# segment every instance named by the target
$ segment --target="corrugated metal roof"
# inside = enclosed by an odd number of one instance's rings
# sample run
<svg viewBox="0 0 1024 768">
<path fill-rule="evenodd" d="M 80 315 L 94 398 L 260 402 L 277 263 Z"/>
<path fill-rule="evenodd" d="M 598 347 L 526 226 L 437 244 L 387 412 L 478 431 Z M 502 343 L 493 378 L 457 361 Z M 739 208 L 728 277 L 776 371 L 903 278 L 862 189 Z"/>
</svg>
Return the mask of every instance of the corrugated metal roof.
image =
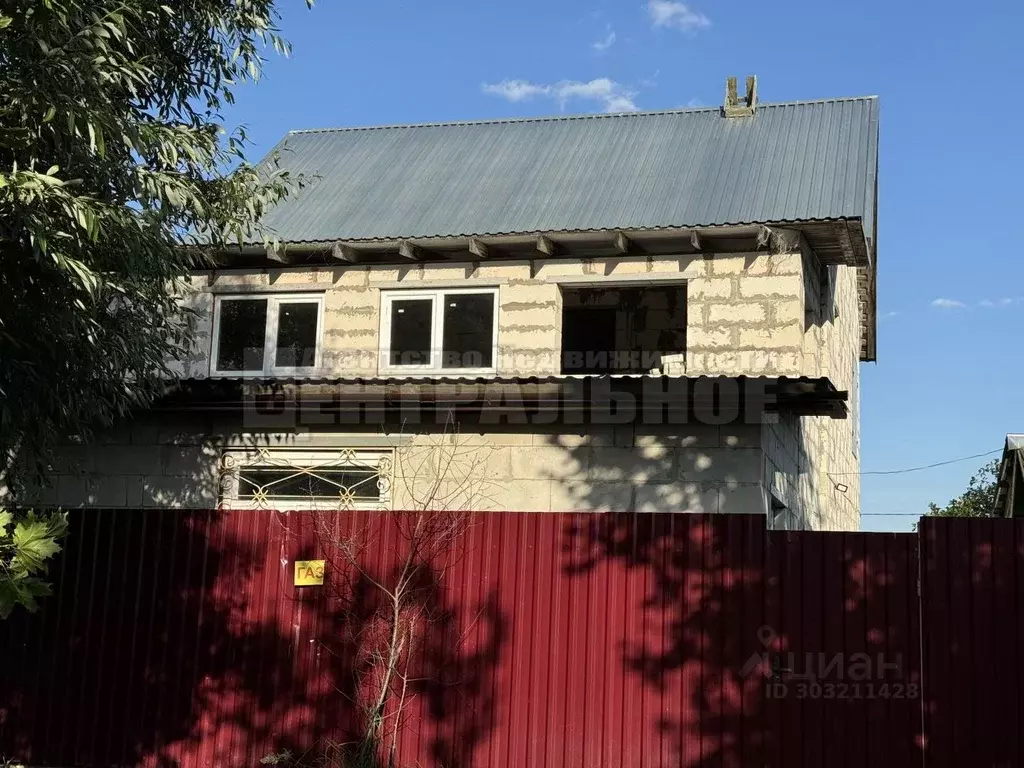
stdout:
<svg viewBox="0 0 1024 768">
<path fill-rule="evenodd" d="M 873 239 L 878 135 L 878 103 L 875 97 L 808 102 L 759 105 L 753 117 L 723 118 L 717 108 L 620 114 L 303 131 L 291 131 L 278 145 L 283 169 L 317 177 L 310 186 L 273 209 L 265 221 L 286 243 L 616 229 L 638 229 L 861 218 L 868 239 Z"/>
</svg>

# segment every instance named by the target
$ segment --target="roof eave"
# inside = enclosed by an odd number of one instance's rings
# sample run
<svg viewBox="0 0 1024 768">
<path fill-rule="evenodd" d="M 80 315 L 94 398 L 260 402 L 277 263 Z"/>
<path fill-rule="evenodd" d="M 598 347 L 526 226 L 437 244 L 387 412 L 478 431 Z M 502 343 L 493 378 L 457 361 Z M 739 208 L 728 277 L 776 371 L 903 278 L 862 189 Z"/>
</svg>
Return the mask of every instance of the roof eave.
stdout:
<svg viewBox="0 0 1024 768">
<path fill-rule="evenodd" d="M 473 252 L 477 245 L 493 248 L 492 258 L 510 259 L 541 256 L 593 257 L 596 251 L 614 251 L 622 236 L 628 238 L 638 254 L 663 255 L 704 252 L 710 253 L 746 252 L 771 248 L 771 230 L 796 230 L 805 235 L 823 263 L 870 266 L 871 256 L 860 218 L 849 217 L 817 220 L 781 220 L 716 224 L 669 225 L 638 228 L 612 226 L 588 229 L 560 229 L 496 233 L 465 233 L 457 234 L 323 239 L 314 241 L 279 239 L 269 266 L 280 266 L 281 261 L 294 265 L 319 262 L 325 256 L 345 261 L 358 261 L 364 256 L 367 263 L 408 263 L 409 257 L 401 252 L 409 246 L 419 248 L 424 258 L 470 260 L 481 257 Z M 267 246 L 250 241 L 240 246 L 218 251 L 215 256 L 220 266 L 229 267 L 241 257 L 267 257 Z M 536 251 L 539 237 L 548 240 L 557 248 L 557 254 Z"/>
</svg>

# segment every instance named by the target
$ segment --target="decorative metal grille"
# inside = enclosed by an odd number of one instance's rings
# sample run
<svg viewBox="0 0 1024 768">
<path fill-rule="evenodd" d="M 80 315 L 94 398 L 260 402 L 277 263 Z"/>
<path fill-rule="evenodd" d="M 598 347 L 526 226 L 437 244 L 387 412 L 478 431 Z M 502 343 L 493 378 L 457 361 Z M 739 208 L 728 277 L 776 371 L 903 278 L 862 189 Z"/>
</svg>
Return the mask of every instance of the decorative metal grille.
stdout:
<svg viewBox="0 0 1024 768">
<path fill-rule="evenodd" d="M 343 510 L 354 509 L 389 509 L 394 454 L 389 450 L 305 450 L 262 448 L 227 453 L 222 456 L 220 474 L 221 508 L 264 509 L 286 510 L 293 509 Z"/>
</svg>

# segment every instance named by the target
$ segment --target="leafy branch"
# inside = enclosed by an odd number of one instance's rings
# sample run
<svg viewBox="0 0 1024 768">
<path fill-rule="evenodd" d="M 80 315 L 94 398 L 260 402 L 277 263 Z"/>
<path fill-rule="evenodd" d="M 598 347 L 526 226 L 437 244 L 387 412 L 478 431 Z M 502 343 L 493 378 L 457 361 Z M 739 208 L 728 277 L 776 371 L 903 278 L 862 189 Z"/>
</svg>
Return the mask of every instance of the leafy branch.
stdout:
<svg viewBox="0 0 1024 768">
<path fill-rule="evenodd" d="M 37 609 L 37 598 L 50 595 L 50 585 L 41 577 L 46 575 L 47 561 L 60 551 L 59 541 L 66 534 L 67 520 L 64 512 L 41 515 L 31 512 L 16 515 L 8 510 L 0 509 L 0 619 L 6 619 L 19 604 L 31 612 Z"/>
<path fill-rule="evenodd" d="M 46 481 L 52 448 L 108 426 L 161 394 L 165 383 L 197 349 L 195 323 L 181 302 L 185 276 L 227 249 L 273 242 L 260 223 L 269 208 L 302 186 L 304 181 L 278 169 L 274 157 L 254 166 L 245 159 L 248 142 L 244 129 L 228 130 L 220 113 L 239 84 L 260 79 L 266 50 L 288 54 L 288 44 L 280 37 L 275 0 L 167 2 L 159 0 L 10 0 L 0 12 L 0 482 L 17 501 L 25 489 Z"/>
<path fill-rule="evenodd" d="M 957 517 L 987 517 L 993 514 L 998 483 L 999 460 L 993 460 L 978 470 L 970 479 L 965 492 L 949 501 L 945 506 L 941 507 L 934 503 L 929 504 L 928 516 Z"/>
</svg>

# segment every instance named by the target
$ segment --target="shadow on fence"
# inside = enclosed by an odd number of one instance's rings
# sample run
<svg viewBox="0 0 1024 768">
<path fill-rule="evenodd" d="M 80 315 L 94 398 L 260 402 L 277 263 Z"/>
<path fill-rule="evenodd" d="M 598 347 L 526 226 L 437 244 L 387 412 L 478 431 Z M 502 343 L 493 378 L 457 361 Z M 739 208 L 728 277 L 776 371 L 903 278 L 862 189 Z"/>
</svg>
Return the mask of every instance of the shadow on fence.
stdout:
<svg viewBox="0 0 1024 768">
<path fill-rule="evenodd" d="M 766 532 L 755 515 L 475 514 L 455 561 L 445 568 L 423 567 L 414 614 L 429 617 L 409 654 L 408 695 L 395 750 L 399 765 L 488 766 L 680 765 L 685 766 L 880 765 L 939 766 L 1023 764 L 1019 724 L 1024 675 L 1017 653 L 1024 632 L 1024 528 L 1012 521 L 925 521 L 919 535 Z M 53 573 L 56 590 L 38 615 L 18 614 L 0 627 L 0 753 L 37 765 L 252 766 L 270 752 L 316 757 L 361 737 L 368 639 L 376 630 L 381 584 L 394 577 L 396 547 L 384 516 L 354 513 L 352 525 L 378 526 L 361 572 L 333 568 L 326 588 L 297 589 L 292 584 L 292 560 L 318 553 L 300 514 L 151 511 L 87 512 L 75 515 L 67 550 Z M 385 728 L 378 749 L 386 756 L 390 746 Z"/>
</svg>

